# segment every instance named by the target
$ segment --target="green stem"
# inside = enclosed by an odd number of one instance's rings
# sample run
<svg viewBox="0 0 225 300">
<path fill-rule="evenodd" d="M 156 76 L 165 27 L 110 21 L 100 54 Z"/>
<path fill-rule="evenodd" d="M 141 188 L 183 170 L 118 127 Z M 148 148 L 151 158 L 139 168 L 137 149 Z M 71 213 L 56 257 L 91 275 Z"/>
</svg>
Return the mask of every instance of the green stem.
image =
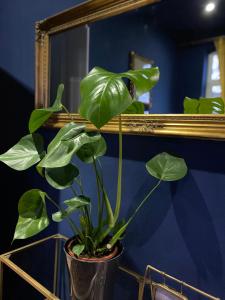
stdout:
<svg viewBox="0 0 225 300">
<path fill-rule="evenodd" d="M 117 193 L 116 206 L 114 216 L 114 223 L 116 222 L 119 216 L 121 204 L 121 199 L 122 181 L 122 128 L 121 115 L 119 115 L 119 154 L 118 171 L 118 176 L 117 189 Z"/>
<path fill-rule="evenodd" d="M 98 227 L 101 227 L 102 219 L 102 211 L 101 207 L 102 207 L 101 203 L 101 199 L 100 186 L 99 177 L 97 168 L 95 159 L 94 158 L 93 156 L 93 165 L 95 173 L 96 179 L 97 190 L 98 200 Z"/>
<path fill-rule="evenodd" d="M 99 176 L 102 183 L 102 186 L 104 186 L 103 175 L 102 167 L 100 162 L 98 158 L 97 161 L 97 162 L 99 166 L 100 170 L 100 176 Z M 101 206 L 100 211 L 101 217 L 102 219 L 104 208 L 104 201 L 101 201 Z M 104 196 L 102 192 L 102 197 Z M 102 221 L 101 223 L 103 223 Z"/>
<path fill-rule="evenodd" d="M 160 179 L 157 183 L 146 196 L 138 206 L 135 210 L 132 216 L 131 216 L 126 224 L 127 224 L 127 226 L 130 224 L 135 217 L 138 212 L 148 199 L 155 190 L 157 189 L 161 182 L 161 181 Z"/>
<path fill-rule="evenodd" d="M 96 167 L 97 172 L 96 174 L 98 179 L 99 185 L 100 183 L 101 190 L 103 195 L 102 196 L 103 201 L 105 205 L 107 213 L 109 226 L 111 228 L 113 227 L 115 223 L 114 220 L 113 212 L 111 206 L 108 196 L 99 175 L 98 172 L 97 168 Z"/>
<path fill-rule="evenodd" d="M 74 195 L 77 196 L 77 193 L 73 186 L 70 187 Z"/>
<path fill-rule="evenodd" d="M 146 196 L 141 202 L 135 210 L 131 217 L 128 220 L 126 224 L 122 226 L 119 230 L 112 238 L 109 243 L 111 246 L 112 247 L 118 240 L 135 217 L 138 212 L 148 199 L 155 190 L 157 189 L 161 182 L 161 180 L 160 179 L 157 183 L 150 191 Z"/>
<path fill-rule="evenodd" d="M 84 192 L 81 180 L 81 178 L 77 179 L 76 177 L 75 180 L 75 181 L 79 187 L 82 195 L 84 195 Z"/>
<path fill-rule="evenodd" d="M 68 115 L 72 122 L 74 121 L 74 119 L 72 115 L 64 105 L 62 105 L 62 107 Z"/>
</svg>

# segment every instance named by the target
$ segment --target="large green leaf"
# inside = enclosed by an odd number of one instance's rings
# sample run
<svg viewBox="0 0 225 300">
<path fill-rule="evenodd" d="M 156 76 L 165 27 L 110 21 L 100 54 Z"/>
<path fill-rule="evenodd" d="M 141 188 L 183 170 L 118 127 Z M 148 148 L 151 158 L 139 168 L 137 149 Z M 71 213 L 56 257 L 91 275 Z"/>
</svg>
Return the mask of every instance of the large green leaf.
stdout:
<svg viewBox="0 0 225 300">
<path fill-rule="evenodd" d="M 79 150 L 83 145 L 98 141 L 101 137 L 100 133 L 95 135 L 88 133 L 83 132 L 79 134 L 73 138 L 69 140 L 64 141 L 63 139 L 61 140 L 53 147 L 50 145 L 48 148 L 47 154 L 46 155 L 39 164 L 39 166 L 47 168 L 55 168 L 62 167 L 69 164 L 75 152 Z"/>
<path fill-rule="evenodd" d="M 144 114 L 144 105 L 143 103 L 138 101 L 134 101 L 123 113 L 124 114 Z"/>
<path fill-rule="evenodd" d="M 181 158 L 176 157 L 164 152 L 164 153 L 159 154 L 154 157 L 146 163 L 146 166 L 147 170 L 152 176 L 164 181 L 173 181 L 178 180 L 182 178 L 186 175 L 187 171 L 187 167 L 185 161 Z"/>
<path fill-rule="evenodd" d="M 224 102 L 222 98 L 206 98 L 194 99 L 186 97 L 183 104 L 184 106 L 184 113 L 189 114 L 224 114 Z"/>
<path fill-rule="evenodd" d="M 57 189 L 64 189 L 69 187 L 73 184 L 74 178 L 75 178 L 79 175 L 79 171 L 77 167 L 71 164 L 70 164 L 63 167 L 57 168 L 46 168 L 45 171 L 45 177 L 48 183 L 52 186 Z"/>
<path fill-rule="evenodd" d="M 19 201 L 18 209 L 19 213 L 19 218 L 16 227 L 14 235 L 14 239 L 24 239 L 35 235 L 45 229 L 49 225 L 49 221 L 46 208 L 45 199 L 46 193 L 38 189 L 33 189 L 24 193 L 21 197 Z"/>
<path fill-rule="evenodd" d="M 85 125 L 76 124 L 72 122 L 70 122 L 60 129 L 55 137 L 48 146 L 47 152 L 51 152 L 53 149 L 57 148 L 62 141 L 67 141 L 72 139 L 84 131 L 85 127 Z"/>
<path fill-rule="evenodd" d="M 31 134 L 27 135 L 20 139 L 20 141 L 10 149 L 6 152 L 4 154 L 0 155 L 0 160 L 12 168 L 19 171 L 27 169 L 38 162 L 39 162 L 42 156 L 43 152 L 43 139 L 41 135 L 34 133 L 36 134 Z"/>
<path fill-rule="evenodd" d="M 200 98 L 199 114 L 224 114 L 224 102 L 222 98 Z"/>
<path fill-rule="evenodd" d="M 121 114 L 133 101 L 131 96 L 123 80 L 121 75 L 113 73 L 98 67 L 95 67 L 81 82 L 81 101 L 79 111 L 82 116 L 93 123 L 97 128 L 100 128 L 108 122 L 112 118 L 117 115 Z"/>
<path fill-rule="evenodd" d="M 150 90 L 156 85 L 159 80 L 159 77 L 160 75 L 158 67 L 153 67 L 151 68 L 141 69 L 135 70 L 131 70 L 127 72 L 122 73 L 121 75 L 128 78 L 134 83 L 137 96 L 139 96 Z"/>
<path fill-rule="evenodd" d="M 64 210 L 58 211 L 56 213 L 52 214 L 52 217 L 53 221 L 58 222 L 60 222 L 67 217 L 73 213 L 78 209 L 88 205 L 90 204 L 90 200 L 88 197 L 84 196 L 78 196 L 71 199 L 63 201 L 67 206 L 68 207 Z"/>
<path fill-rule="evenodd" d="M 98 157 L 102 156 L 106 153 L 107 147 L 105 140 L 102 136 L 101 137 L 98 141 L 86 144 L 81 147 L 76 153 L 80 160 L 86 163 L 93 163 L 93 159 L 95 159 Z"/>
<path fill-rule="evenodd" d="M 154 68 L 137 70 L 133 70 L 126 72 L 116 74 L 98 67 L 95 67 L 81 82 L 81 102 L 79 111 L 82 116 L 93 123 L 99 129 L 115 116 L 122 113 L 132 104 L 133 100 L 122 78 L 129 78 L 135 84 L 137 95 L 141 95 L 149 90 L 158 82 L 159 76 L 159 72 L 158 68 Z"/>
<path fill-rule="evenodd" d="M 40 167 L 46 167 L 46 168 L 50 167 L 48 163 L 48 160 L 51 159 L 51 155 L 55 154 L 56 155 L 61 155 L 61 159 L 62 159 L 66 158 L 69 162 L 62 165 L 55 165 L 53 160 L 53 166 L 51 163 L 51 168 L 58 167 L 60 167 L 66 165 L 70 162 L 70 155 L 73 149 L 70 148 L 70 140 L 77 136 L 78 135 L 84 130 L 85 126 L 83 125 L 79 125 L 72 122 L 65 125 L 65 126 L 60 129 L 55 137 L 48 146 L 47 153 L 47 154 L 41 162 L 39 166 Z M 67 140 L 69 142 L 67 143 L 66 143 Z M 64 144 L 63 141 L 65 141 L 65 142 Z M 47 162 L 45 165 L 46 160 Z M 69 155 L 69 160 L 68 158 Z"/>
<path fill-rule="evenodd" d="M 34 132 L 46 122 L 51 116 L 54 112 L 57 112 L 62 110 L 62 104 L 61 102 L 62 96 L 64 89 L 64 85 L 62 84 L 61 83 L 58 87 L 57 91 L 57 95 L 55 100 L 52 106 L 47 108 L 36 109 L 32 111 L 29 122 L 29 129 L 30 133 L 33 133 Z"/>
</svg>

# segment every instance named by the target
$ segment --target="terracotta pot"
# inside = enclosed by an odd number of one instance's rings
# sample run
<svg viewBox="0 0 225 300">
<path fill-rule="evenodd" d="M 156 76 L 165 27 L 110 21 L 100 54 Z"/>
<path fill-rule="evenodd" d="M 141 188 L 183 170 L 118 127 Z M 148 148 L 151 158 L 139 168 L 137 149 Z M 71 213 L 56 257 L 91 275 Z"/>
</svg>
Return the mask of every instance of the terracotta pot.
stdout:
<svg viewBox="0 0 225 300">
<path fill-rule="evenodd" d="M 114 248 L 113 252 L 106 256 L 99 258 L 77 258 L 70 249 L 72 244 L 74 243 L 74 238 L 70 238 L 65 244 L 64 249 L 66 254 L 67 262 L 70 274 L 72 290 L 72 300 L 113 300 L 113 291 L 116 273 L 117 273 L 118 269 L 119 260 L 123 251 L 123 248 L 121 244 L 119 244 Z"/>
</svg>

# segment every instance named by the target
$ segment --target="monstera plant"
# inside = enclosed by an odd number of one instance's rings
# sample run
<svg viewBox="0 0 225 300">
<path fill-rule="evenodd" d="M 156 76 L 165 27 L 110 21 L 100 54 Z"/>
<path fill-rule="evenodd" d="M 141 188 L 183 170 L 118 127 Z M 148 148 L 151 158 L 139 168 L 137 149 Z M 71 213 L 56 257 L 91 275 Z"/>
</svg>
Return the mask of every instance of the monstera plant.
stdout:
<svg viewBox="0 0 225 300">
<path fill-rule="evenodd" d="M 72 196 L 59 204 L 51 195 L 37 188 L 26 191 L 19 200 L 18 207 L 19 217 L 15 230 L 14 239 L 25 239 L 37 234 L 48 226 L 50 221 L 56 222 L 67 221 L 72 229 L 76 242 L 72 244 L 71 251 L 77 257 L 103 257 L 113 251 L 115 246 L 124 236 L 128 226 L 151 195 L 160 185 L 163 181 L 171 181 L 178 180 L 185 176 L 187 169 L 184 159 L 165 153 L 161 153 L 150 159 L 146 164 L 146 171 L 152 176 L 156 178 L 157 182 L 140 202 L 132 215 L 125 219 L 121 218 L 120 211 L 122 200 L 122 133 L 121 114 L 125 112 L 129 113 L 141 112 L 141 104 L 130 95 L 124 78 L 132 81 L 138 96 L 152 89 L 157 83 L 159 79 L 159 71 L 157 67 L 146 69 L 129 71 L 117 74 L 95 67 L 81 82 L 80 90 L 81 100 L 79 111 L 81 116 L 96 126 L 96 132 L 90 132 L 86 130 L 85 125 L 75 124 L 72 120 L 58 131 L 46 149 L 43 136 L 36 131 L 55 113 L 64 110 L 70 115 L 68 111 L 61 101 L 64 87 L 63 83 L 59 85 L 55 102 L 52 106 L 47 108 L 35 109 L 31 114 L 29 122 L 29 133 L 20 139 L 17 144 L 0 156 L 0 160 L 16 171 L 22 171 L 34 166 L 42 179 L 47 181 L 52 188 L 59 190 L 70 189 Z M 104 171 L 101 167 L 101 158 L 107 151 L 106 141 L 100 132 L 101 127 L 108 123 L 114 116 L 118 116 L 118 135 L 119 139 L 117 188 L 116 199 L 112 199 L 104 186 Z M 96 199 L 90 199 L 85 187 L 85 181 L 89 178 L 81 178 L 79 170 L 75 163 L 76 158 L 86 164 L 92 165 L 96 179 L 97 190 Z M 49 216 L 46 206 L 46 201 L 50 201 L 54 206 L 56 210 L 53 214 Z M 93 211 L 97 211 L 97 218 L 93 215 Z M 98 206 L 96 210 L 91 209 L 94 205 Z"/>
</svg>

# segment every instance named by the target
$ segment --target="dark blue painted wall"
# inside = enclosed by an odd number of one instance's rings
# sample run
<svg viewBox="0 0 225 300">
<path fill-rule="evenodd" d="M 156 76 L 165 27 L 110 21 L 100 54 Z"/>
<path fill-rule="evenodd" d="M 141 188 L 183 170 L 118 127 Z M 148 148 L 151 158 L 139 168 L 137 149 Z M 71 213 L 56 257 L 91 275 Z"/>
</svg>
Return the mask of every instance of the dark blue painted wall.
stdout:
<svg viewBox="0 0 225 300">
<path fill-rule="evenodd" d="M 173 139 L 130 136 L 125 136 L 124 141 L 124 180 L 122 215 L 126 217 L 154 182 L 147 174 L 145 170 L 145 161 L 158 152 L 165 151 L 182 156 L 186 159 L 189 169 L 189 175 L 183 180 L 175 184 L 165 183 L 153 196 L 151 200 L 130 227 L 124 241 L 126 249 L 123 263 L 133 269 L 143 273 L 146 264 L 149 263 L 202 289 L 225 299 L 225 280 L 224 275 L 225 253 L 225 142 L 182 139 Z M 0 28 L 1 44 L 0 67 L 5 71 L 1 74 L 1 85 L 6 87 L 7 102 L 2 96 L 1 128 L 8 130 L 3 135 L 2 149 L 7 148 L 26 132 L 26 122 L 33 103 L 34 61 L 34 22 L 64 8 L 72 5 L 75 1 L 47 1 L 31 2 L 27 0 L 16 0 L 12 4 L 7 1 L 2 1 L 0 5 Z M 6 222 L 1 218 L 1 232 L 4 232 L 4 249 L 9 246 L 12 230 L 12 226 L 15 222 L 16 204 L 19 192 L 15 191 L 15 186 L 26 188 L 29 181 L 29 187 L 34 179 L 35 184 L 43 184 L 34 177 L 18 179 L 18 173 L 10 172 L 2 165 L 0 165 L 2 189 L 7 195 L 7 204 L 2 204 L 2 214 L 9 216 Z M 116 180 L 117 146 L 117 137 L 113 135 L 105 135 L 109 146 L 109 150 L 102 163 L 105 171 L 106 182 L 110 195 L 115 195 Z M 115 299 L 136 299 L 136 295 L 131 294 L 135 287 L 124 275 L 116 291 L 121 294 Z M 87 193 L 94 198 L 94 179 L 88 167 L 83 167 L 81 172 L 85 176 Z M 6 77 L 5 70 L 9 75 L 8 87 L 2 79 Z M 67 226 L 60 227 L 65 234 L 70 234 Z M 14 211 L 13 217 L 9 214 L 13 207 Z M 60 198 L 64 199 L 65 194 L 61 193 Z M 9 121 L 7 115 L 13 116 Z"/>
</svg>

